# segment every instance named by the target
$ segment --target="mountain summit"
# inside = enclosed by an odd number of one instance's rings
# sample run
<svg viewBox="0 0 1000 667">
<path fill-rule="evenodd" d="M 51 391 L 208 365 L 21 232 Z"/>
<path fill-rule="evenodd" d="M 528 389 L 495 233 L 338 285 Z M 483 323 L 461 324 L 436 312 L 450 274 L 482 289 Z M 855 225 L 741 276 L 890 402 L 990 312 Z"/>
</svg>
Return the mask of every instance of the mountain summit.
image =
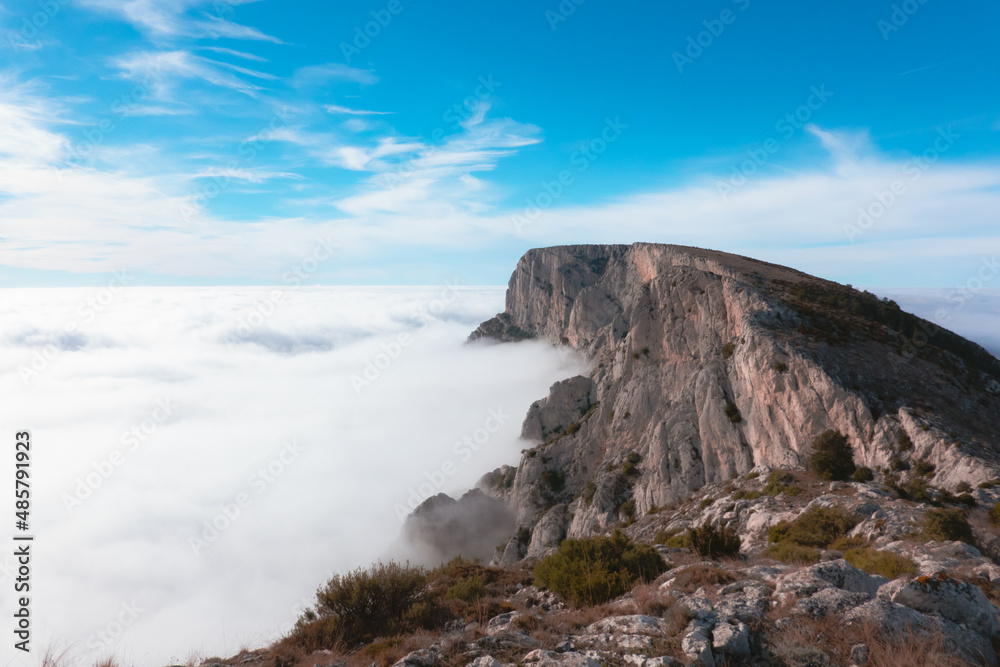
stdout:
<svg viewBox="0 0 1000 667">
<path fill-rule="evenodd" d="M 521 258 L 509 282 L 505 311 L 479 326 L 469 339 L 504 341 L 541 339 L 585 353 L 593 362 L 590 373 L 554 384 L 548 396 L 531 405 L 521 436 L 534 443 L 515 468 L 504 467 L 484 477 L 479 487 L 509 508 L 519 529 L 495 559 L 506 564 L 553 549 L 564 538 L 600 533 L 687 498 L 707 484 L 729 480 L 757 468 L 804 468 L 814 439 L 826 430 L 840 431 L 849 442 L 856 464 L 889 474 L 920 463 L 934 468 L 928 484 L 950 491 L 986 483 L 1000 476 L 1000 363 L 982 347 L 899 308 L 894 302 L 791 269 L 726 253 L 679 246 L 641 243 L 630 245 L 580 245 L 532 249 Z"/>
</svg>

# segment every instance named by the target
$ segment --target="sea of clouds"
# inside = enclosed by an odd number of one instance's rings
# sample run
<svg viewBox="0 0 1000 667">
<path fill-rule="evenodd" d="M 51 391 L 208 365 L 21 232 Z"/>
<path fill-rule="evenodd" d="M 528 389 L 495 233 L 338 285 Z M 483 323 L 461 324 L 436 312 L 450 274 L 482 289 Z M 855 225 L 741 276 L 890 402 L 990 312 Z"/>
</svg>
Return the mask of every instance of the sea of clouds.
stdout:
<svg viewBox="0 0 1000 667">
<path fill-rule="evenodd" d="M 81 667 L 111 654 L 136 667 L 170 664 L 264 645 L 288 630 L 328 576 L 403 553 L 397 541 L 402 515 L 431 492 L 462 493 L 487 471 L 516 462 L 524 445 L 517 437 L 525 410 L 555 381 L 585 371 L 584 361 L 539 341 L 513 345 L 463 344 L 471 329 L 503 308 L 503 289 L 441 287 L 417 288 L 135 288 L 114 282 L 102 289 L 11 289 L 0 291 L 0 435 L 32 430 L 32 531 L 35 535 L 32 581 L 35 648 L 66 649 Z M 876 290 L 933 321 L 947 314 L 947 325 L 1000 355 L 1000 291 L 979 291 L 958 299 L 955 290 Z M 6 549 L 0 559 L 0 587 L 10 588 L 14 562 Z M 12 498 L 11 474 L 0 475 L 0 495 Z M 11 618 L 12 600 L 4 594 L 2 617 Z M 9 665 L 10 641 L 3 642 L 1 658 Z"/>
<path fill-rule="evenodd" d="M 494 467 L 517 462 L 524 443 L 518 439 L 523 414 L 554 382 L 585 370 L 582 361 L 544 343 L 463 345 L 474 326 L 503 309 L 503 289 L 439 287 L 427 288 L 124 288 L 114 282 L 105 289 L 10 289 L 0 299 L 0 434 L 32 431 L 32 506 L 34 647 L 67 649 L 84 666 L 113 653 L 130 666 L 175 664 L 195 653 L 223 656 L 267 643 L 288 630 L 328 576 L 399 554 L 400 516 L 429 493 L 461 493 Z M 12 586 L 14 558 L 0 555 L 0 587 Z M 9 473 L 0 482 L 2 497 L 13 498 Z M 3 618 L 11 619 L 11 596 L 3 595 Z M 8 665 L 11 641 L 2 648 Z"/>
</svg>

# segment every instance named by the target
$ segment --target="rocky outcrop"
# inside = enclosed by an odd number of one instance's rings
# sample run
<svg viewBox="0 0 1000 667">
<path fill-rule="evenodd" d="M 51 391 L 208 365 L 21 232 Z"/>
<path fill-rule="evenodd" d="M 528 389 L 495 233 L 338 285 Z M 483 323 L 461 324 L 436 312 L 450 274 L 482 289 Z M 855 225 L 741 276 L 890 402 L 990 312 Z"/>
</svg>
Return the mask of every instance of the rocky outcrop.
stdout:
<svg viewBox="0 0 1000 667">
<path fill-rule="evenodd" d="M 515 527 L 513 517 L 504 504 L 487 496 L 481 490 L 473 490 L 456 500 L 445 494 L 438 494 L 423 502 L 405 521 L 402 532 L 403 536 L 417 552 L 417 560 L 434 564 L 448 560 L 459 552 L 470 558 L 490 559 L 496 545 L 505 541 Z"/>
<path fill-rule="evenodd" d="M 830 428 L 848 436 L 857 463 L 878 471 L 922 462 L 934 467 L 928 483 L 949 490 L 978 485 L 1000 475 L 1000 364 L 980 347 L 899 310 L 892 302 L 789 269 L 724 253 L 666 245 L 636 244 L 629 246 L 563 246 L 529 251 L 520 261 L 509 283 L 505 311 L 479 328 L 470 338 L 507 341 L 536 337 L 586 353 L 593 363 L 589 376 L 572 378 L 553 385 L 548 397 L 533 404 L 524 422 L 523 437 L 533 442 L 507 486 L 482 482 L 487 493 L 506 502 L 520 527 L 532 528 L 553 506 L 568 504 L 568 538 L 602 532 L 628 519 L 687 498 L 698 488 L 759 469 L 802 467 L 814 437 Z"/>
</svg>

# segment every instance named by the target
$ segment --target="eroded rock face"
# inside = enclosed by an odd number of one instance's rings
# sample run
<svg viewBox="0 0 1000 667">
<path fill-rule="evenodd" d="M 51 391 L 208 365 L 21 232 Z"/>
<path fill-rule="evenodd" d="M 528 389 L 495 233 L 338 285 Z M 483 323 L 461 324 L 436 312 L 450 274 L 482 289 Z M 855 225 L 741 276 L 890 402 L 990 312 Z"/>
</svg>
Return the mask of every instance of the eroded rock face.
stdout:
<svg viewBox="0 0 1000 667">
<path fill-rule="evenodd" d="M 522 432 L 538 446 L 525 453 L 513 477 L 483 479 L 486 492 L 507 502 L 519 527 L 531 528 L 554 505 L 569 503 L 568 538 L 603 532 L 621 522 L 688 497 L 695 489 L 761 468 L 797 467 L 805 463 L 814 437 L 830 428 L 846 434 L 858 464 L 881 470 L 895 457 L 935 465 L 930 484 L 953 490 L 1000 476 L 1000 435 L 994 416 L 1000 412 L 1000 364 L 979 347 L 937 327 L 918 347 L 912 344 L 912 328 L 934 327 L 859 292 L 788 269 L 724 253 L 665 245 L 636 244 L 629 246 L 569 246 L 531 250 L 522 257 L 509 283 L 505 312 L 480 327 L 472 337 L 515 340 L 534 336 L 587 353 L 594 363 L 589 375 L 560 382 L 530 410 Z M 858 532 L 894 534 L 904 527 L 872 516 Z M 913 444 L 903 452 L 897 444 L 903 439 Z"/>
<path fill-rule="evenodd" d="M 980 588 L 967 582 L 957 581 L 941 573 L 934 576 L 926 576 L 908 580 L 902 579 L 886 583 L 878 589 L 878 597 L 926 613 L 932 613 L 958 624 L 965 624 L 986 638 L 994 637 L 1000 629 L 1000 611 L 986 597 Z"/>
</svg>

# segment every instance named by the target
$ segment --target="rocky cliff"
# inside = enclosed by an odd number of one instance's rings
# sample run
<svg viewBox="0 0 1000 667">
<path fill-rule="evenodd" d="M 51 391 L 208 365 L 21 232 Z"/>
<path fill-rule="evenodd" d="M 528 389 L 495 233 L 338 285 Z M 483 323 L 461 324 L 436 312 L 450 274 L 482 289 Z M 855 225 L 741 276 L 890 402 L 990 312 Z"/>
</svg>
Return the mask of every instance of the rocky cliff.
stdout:
<svg viewBox="0 0 1000 667">
<path fill-rule="evenodd" d="M 481 481 L 484 492 L 507 503 L 520 530 L 496 558 L 506 564 L 545 552 L 566 537 L 600 533 L 687 498 L 707 484 L 725 481 L 758 468 L 802 468 L 814 437 L 830 428 L 847 435 L 857 463 L 887 474 L 921 460 L 935 468 L 929 484 L 947 491 L 1000 478 L 1000 363 L 979 346 L 899 309 L 893 302 L 784 267 L 724 253 L 677 246 L 641 244 L 568 246 L 530 250 L 521 258 L 509 282 L 505 311 L 480 326 L 469 338 L 505 341 L 539 338 L 585 353 L 593 362 L 590 374 L 560 382 L 530 408 L 521 435 L 531 443 L 517 467 L 496 470 Z"/>
</svg>

